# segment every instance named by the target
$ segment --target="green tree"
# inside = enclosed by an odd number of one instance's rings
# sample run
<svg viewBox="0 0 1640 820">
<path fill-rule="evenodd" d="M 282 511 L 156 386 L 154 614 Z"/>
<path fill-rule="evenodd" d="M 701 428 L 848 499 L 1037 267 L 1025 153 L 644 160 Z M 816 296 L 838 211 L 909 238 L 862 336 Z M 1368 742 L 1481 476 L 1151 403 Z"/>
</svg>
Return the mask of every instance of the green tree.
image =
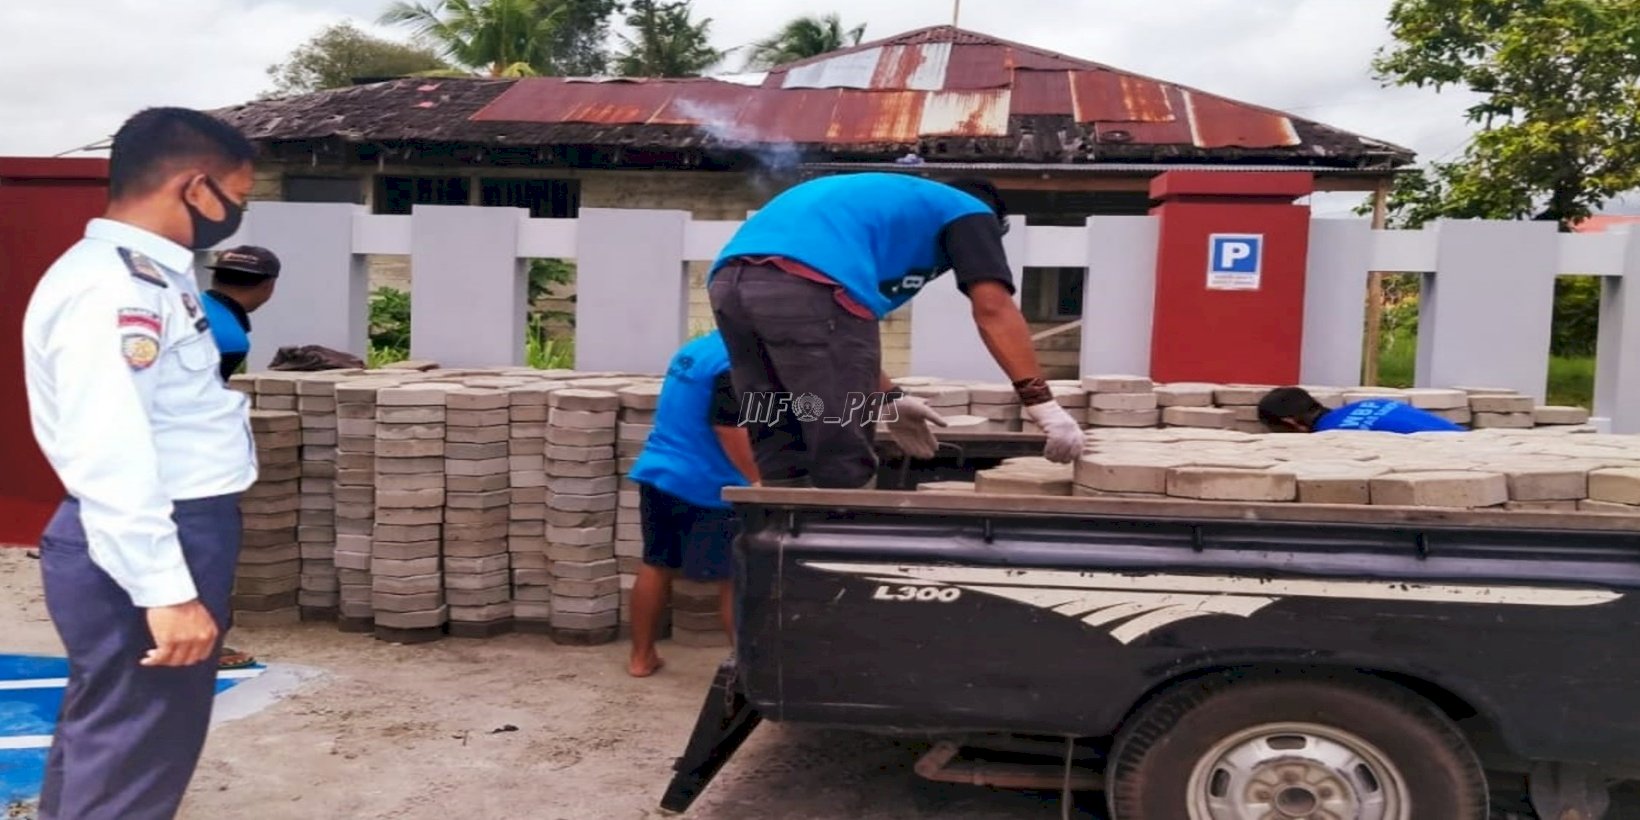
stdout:
<svg viewBox="0 0 1640 820">
<path fill-rule="evenodd" d="M 569 16 L 568 5 L 537 0 L 431 0 L 427 2 L 396 0 L 380 18 L 380 23 L 410 27 L 420 39 L 436 46 L 444 56 L 463 66 L 492 77 L 532 76 L 552 72 L 554 39 L 561 36 L 560 22 Z"/>
<path fill-rule="evenodd" d="M 351 86 L 356 78 L 405 76 L 447 70 L 451 67 L 430 49 L 373 37 L 357 29 L 350 22 L 342 22 L 326 28 L 291 53 L 285 62 L 270 66 L 266 71 L 275 83 L 274 93 L 280 95 L 304 94 L 326 89 Z"/>
<path fill-rule="evenodd" d="M 549 38 L 548 47 L 551 54 L 547 70 L 540 73 L 561 76 L 586 76 L 599 75 L 608 71 L 610 58 L 606 45 L 609 38 L 609 24 L 611 16 L 622 8 L 619 0 L 547 0 L 550 4 L 562 9 L 554 34 Z"/>
<path fill-rule="evenodd" d="M 697 76 L 723 59 L 725 53 L 712 47 L 709 40 L 710 19 L 691 20 L 692 9 L 690 0 L 632 0 L 626 22 L 632 29 L 632 35 L 620 34 L 623 50 L 615 59 L 616 73 L 629 77 L 682 77 Z"/>
<path fill-rule="evenodd" d="M 771 37 L 753 44 L 746 65 L 747 70 L 764 69 L 821 55 L 860 43 L 865 31 L 864 23 L 845 32 L 838 14 L 833 13 L 824 16 L 812 15 L 800 17 L 790 21 Z"/>
<path fill-rule="evenodd" d="M 1435 88 L 1462 87 L 1481 96 L 1466 114 L 1479 129 L 1460 158 L 1402 178 L 1389 202 L 1397 224 L 1413 227 L 1438 217 L 1555 220 L 1564 230 L 1596 210 L 1611 197 L 1640 186 L 1640 0 L 1395 0 L 1388 16 L 1395 43 L 1380 52 L 1373 65 L 1379 79 L 1389 84 Z"/>
</svg>

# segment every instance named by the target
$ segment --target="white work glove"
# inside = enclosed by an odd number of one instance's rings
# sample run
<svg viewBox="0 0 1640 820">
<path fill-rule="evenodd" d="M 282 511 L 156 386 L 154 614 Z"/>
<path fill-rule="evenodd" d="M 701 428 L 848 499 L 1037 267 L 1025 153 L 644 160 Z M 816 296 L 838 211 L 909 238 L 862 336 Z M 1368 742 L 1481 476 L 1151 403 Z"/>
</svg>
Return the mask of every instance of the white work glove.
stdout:
<svg viewBox="0 0 1640 820">
<path fill-rule="evenodd" d="M 1085 444 L 1085 434 L 1079 423 L 1054 400 L 1023 407 L 1023 411 L 1047 436 L 1043 455 L 1050 461 L 1058 463 L 1069 463 L 1078 459 L 1082 454 Z"/>
<path fill-rule="evenodd" d="M 895 419 L 886 422 L 888 432 L 902 451 L 913 458 L 924 459 L 932 458 L 937 450 L 937 441 L 929 425 L 948 426 L 946 421 L 922 400 L 914 396 L 904 395 L 894 401 Z"/>
</svg>

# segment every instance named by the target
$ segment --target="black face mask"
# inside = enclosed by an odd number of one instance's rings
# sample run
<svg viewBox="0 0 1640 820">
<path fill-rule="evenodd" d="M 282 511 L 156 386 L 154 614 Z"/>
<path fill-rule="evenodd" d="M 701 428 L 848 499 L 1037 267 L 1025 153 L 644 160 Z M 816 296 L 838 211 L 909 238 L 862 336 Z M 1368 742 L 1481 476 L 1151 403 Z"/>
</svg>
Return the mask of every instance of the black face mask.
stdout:
<svg viewBox="0 0 1640 820">
<path fill-rule="evenodd" d="M 197 250 L 204 250 L 215 246 L 233 235 L 240 226 L 243 214 L 242 207 L 230 201 L 210 177 L 205 177 L 205 183 L 224 209 L 225 215 L 222 220 L 212 220 L 207 218 L 190 203 L 184 200 L 184 206 L 188 210 L 192 224 L 193 238 L 190 249 Z"/>
</svg>

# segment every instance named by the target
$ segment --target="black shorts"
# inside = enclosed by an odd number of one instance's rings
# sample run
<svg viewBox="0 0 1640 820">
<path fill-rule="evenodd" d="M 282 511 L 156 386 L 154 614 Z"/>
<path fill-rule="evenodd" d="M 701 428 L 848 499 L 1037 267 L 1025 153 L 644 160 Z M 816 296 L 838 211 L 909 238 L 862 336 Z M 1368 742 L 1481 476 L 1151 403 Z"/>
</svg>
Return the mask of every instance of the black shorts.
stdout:
<svg viewBox="0 0 1640 820">
<path fill-rule="evenodd" d="M 732 547 L 737 531 L 737 519 L 732 509 L 703 507 L 687 502 L 648 484 L 639 481 L 640 521 L 644 545 L 643 560 L 645 564 L 681 572 L 690 581 L 722 581 L 733 576 Z"/>
</svg>

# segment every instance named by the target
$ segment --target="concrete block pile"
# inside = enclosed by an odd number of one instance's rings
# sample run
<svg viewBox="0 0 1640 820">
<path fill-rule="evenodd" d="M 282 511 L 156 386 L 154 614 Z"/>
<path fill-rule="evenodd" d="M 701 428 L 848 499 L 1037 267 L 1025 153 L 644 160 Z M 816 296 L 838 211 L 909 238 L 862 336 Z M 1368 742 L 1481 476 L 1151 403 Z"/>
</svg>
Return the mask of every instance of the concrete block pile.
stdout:
<svg viewBox="0 0 1640 820">
<path fill-rule="evenodd" d="M 258 481 L 244 493 L 241 504 L 243 527 L 241 547 L 231 601 L 234 623 L 250 626 L 271 626 L 298 622 L 298 595 L 300 560 L 298 543 L 301 419 L 295 411 L 253 411 L 250 420 L 259 468 Z"/>
<path fill-rule="evenodd" d="M 1545 429 L 1492 428 L 1460 433 L 1397 434 L 1351 431 L 1304 434 L 1254 434 L 1215 429 L 1099 430 L 1089 432 L 1089 453 L 1074 465 L 1057 465 L 1035 457 L 1011 459 L 978 474 L 972 491 L 950 481 L 922 488 L 928 491 L 1252 502 L 1369 505 L 1640 514 L 1640 436 L 1601 435 L 1582 425 Z"/>
<path fill-rule="evenodd" d="M 486 636 L 513 630 L 547 634 L 564 643 L 613 641 L 631 620 L 631 590 L 643 554 L 636 485 L 626 477 L 652 430 L 661 385 L 659 376 L 504 368 L 461 370 L 411 363 L 384 369 L 238 375 L 229 384 L 251 396 L 262 478 L 246 497 L 246 546 L 233 603 L 245 622 L 282 623 L 303 616 L 396 642 Z M 1319 401 L 1331 407 L 1373 396 L 1396 398 L 1476 428 L 1469 450 L 1431 436 L 1394 437 L 1398 451 L 1374 434 L 1260 436 L 1255 407 L 1267 386 L 1155 383 L 1139 375 L 1092 375 L 1049 384 L 1060 403 L 1090 428 L 1091 457 L 1075 468 L 1019 458 L 966 482 L 938 482 L 918 488 L 929 493 L 975 492 L 1163 497 L 1616 511 L 1640 508 L 1640 459 L 1623 437 L 1546 434 L 1581 429 L 1589 414 L 1579 408 L 1541 407 L 1528 397 L 1497 389 L 1310 388 Z M 1035 432 L 1008 384 L 907 377 L 899 382 L 946 417 L 949 431 Z M 723 641 L 712 586 L 679 582 L 672 603 L 670 633 L 679 641 L 707 644 Z"/>
<path fill-rule="evenodd" d="M 486 637 L 512 630 L 513 621 L 509 548 L 511 525 L 511 472 L 540 470 L 542 455 L 510 455 L 511 396 L 499 389 L 468 387 L 446 392 L 444 462 L 445 498 L 443 545 L 443 589 L 449 616 L 449 634 L 458 637 Z M 531 508 L 528 513 L 539 516 L 541 511 Z"/>
<path fill-rule="evenodd" d="M 298 600 L 302 620 L 333 621 L 338 616 L 340 602 L 338 574 L 334 561 L 336 538 L 336 505 L 335 478 L 340 436 L 336 396 L 337 379 L 316 377 L 295 381 L 298 409 L 301 418 L 300 509 L 298 539 L 300 548 L 301 572 Z"/>
<path fill-rule="evenodd" d="M 445 450 L 447 384 L 417 384 L 384 388 L 377 393 L 375 456 L 375 514 L 369 565 L 373 625 L 377 637 L 398 642 L 419 642 L 442 637 L 449 613 L 444 596 L 442 572 L 446 491 Z"/>
<path fill-rule="evenodd" d="M 367 632 L 373 629 L 372 587 L 370 573 L 375 516 L 376 479 L 375 474 L 376 408 L 377 391 L 388 381 L 360 379 L 336 383 L 338 439 L 337 453 L 333 483 L 335 535 L 333 558 L 338 584 L 338 624 L 344 631 Z"/>
<path fill-rule="evenodd" d="M 547 634 L 551 627 L 551 587 L 545 536 L 548 518 L 546 475 L 544 469 L 531 472 L 512 470 L 511 456 L 549 455 L 547 439 L 548 396 L 555 385 L 526 383 L 508 386 L 510 426 L 505 440 L 508 445 L 509 510 L 506 537 L 513 620 L 516 630 L 537 634 Z"/>
<path fill-rule="evenodd" d="M 619 479 L 616 473 L 615 447 L 621 396 L 610 390 L 567 388 L 550 393 L 547 440 L 553 458 L 545 460 L 550 520 L 545 531 L 551 579 L 551 628 L 554 639 L 567 643 L 604 643 L 615 639 L 619 633 L 621 585 L 614 551 Z"/>
<path fill-rule="evenodd" d="M 614 451 L 619 478 L 615 530 L 614 552 L 619 574 L 620 616 L 619 621 L 623 634 L 629 630 L 631 621 L 631 596 L 643 552 L 638 484 L 627 477 L 635 464 L 653 428 L 659 397 L 659 383 L 633 384 L 618 391 L 621 405 Z M 667 634 L 664 623 L 660 634 Z"/>
</svg>

